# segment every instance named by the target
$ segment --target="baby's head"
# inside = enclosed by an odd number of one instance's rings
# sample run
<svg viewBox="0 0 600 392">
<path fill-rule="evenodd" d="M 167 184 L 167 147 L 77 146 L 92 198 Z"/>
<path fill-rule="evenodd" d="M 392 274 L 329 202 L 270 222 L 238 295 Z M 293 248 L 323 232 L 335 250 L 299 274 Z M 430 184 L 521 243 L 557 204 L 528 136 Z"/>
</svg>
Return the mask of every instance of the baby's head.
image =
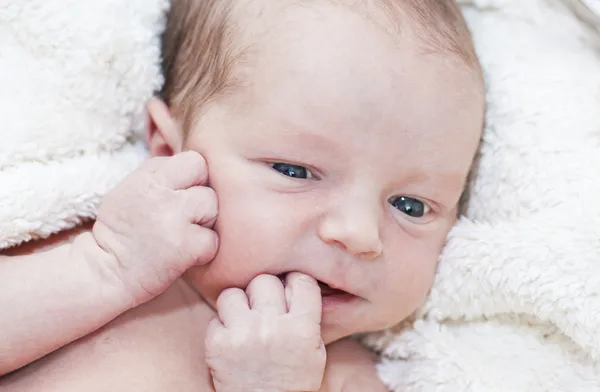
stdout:
<svg viewBox="0 0 600 392">
<path fill-rule="evenodd" d="M 354 333 L 382 329 L 400 321 L 419 307 L 430 287 L 440 251 L 457 214 L 457 206 L 478 144 L 483 121 L 484 101 L 481 75 L 466 25 L 451 0 L 281 0 L 175 0 L 164 38 L 166 83 L 161 95 L 170 109 L 155 101 L 149 106 L 153 123 L 149 147 L 156 156 L 191 148 L 203 154 L 209 165 L 210 184 L 218 194 L 220 214 L 215 228 L 220 236 L 220 252 L 210 265 L 194 268 L 186 275 L 213 307 L 219 292 L 228 287 L 245 287 L 257 275 L 266 273 L 280 276 L 292 271 L 304 272 L 320 281 L 323 287 L 323 336 L 326 343 Z"/>
</svg>

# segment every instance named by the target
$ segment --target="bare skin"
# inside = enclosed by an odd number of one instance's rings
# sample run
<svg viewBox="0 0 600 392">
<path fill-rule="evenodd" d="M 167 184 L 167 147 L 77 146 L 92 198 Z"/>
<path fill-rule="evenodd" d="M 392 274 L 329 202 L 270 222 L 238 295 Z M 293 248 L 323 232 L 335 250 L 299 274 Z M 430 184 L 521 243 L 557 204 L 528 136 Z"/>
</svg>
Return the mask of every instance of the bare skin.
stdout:
<svg viewBox="0 0 600 392">
<path fill-rule="evenodd" d="M 0 379 L 0 390 L 7 392 L 35 391 L 52 392 L 80 391 L 103 392 L 115 390 L 140 391 L 199 392 L 214 392 L 211 375 L 204 359 L 204 338 L 209 321 L 214 317 L 215 313 L 188 284 L 180 278 L 163 294 L 151 301 L 127 312 L 94 333 L 86 336 L 73 343 L 38 360 L 19 370 Z M 355 342 L 343 340 L 328 347 L 328 366 L 321 392 L 352 390 L 345 387 L 349 379 L 340 375 L 358 374 L 357 383 L 352 383 L 352 387 L 360 387 L 362 381 L 372 385 L 372 380 L 377 380 L 373 356 Z M 71 241 L 76 235 L 90 229 L 88 225 L 70 232 L 62 233 L 47 241 L 35 242 L 11 251 L 11 255 L 24 254 L 47 249 Z M 381 383 L 370 391 L 387 391 Z"/>
<path fill-rule="evenodd" d="M 212 391 L 208 369 L 204 363 L 203 329 L 214 314 L 186 284 L 179 280 L 164 293 L 151 302 L 140 306 L 122 315 L 101 329 L 31 364 L 19 371 L 4 377 L 0 382 L 0 389 L 4 391 L 75 391 L 79 390 L 96 391 L 124 390 L 139 391 Z"/>
</svg>

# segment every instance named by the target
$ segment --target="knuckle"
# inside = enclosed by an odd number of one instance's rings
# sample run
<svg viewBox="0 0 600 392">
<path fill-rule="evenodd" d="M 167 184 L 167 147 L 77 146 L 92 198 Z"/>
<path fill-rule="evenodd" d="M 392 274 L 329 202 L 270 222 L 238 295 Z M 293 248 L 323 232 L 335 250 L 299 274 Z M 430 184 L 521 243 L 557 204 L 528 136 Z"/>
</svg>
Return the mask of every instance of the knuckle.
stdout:
<svg viewBox="0 0 600 392">
<path fill-rule="evenodd" d="M 133 206 L 144 205 L 145 209 L 147 203 L 159 203 L 168 201 L 168 194 L 167 189 L 158 184 L 156 172 L 140 172 L 130 178 L 127 182 L 123 184 L 128 194 Z M 160 211 L 163 209 L 157 209 L 155 208 L 151 211 Z M 156 204 L 160 206 L 164 204 Z"/>
<path fill-rule="evenodd" d="M 208 229 L 206 231 L 207 234 L 205 238 L 205 242 L 203 248 L 203 256 L 212 260 L 216 255 L 219 249 L 219 238 L 216 232 L 212 230 Z"/>
<path fill-rule="evenodd" d="M 280 282 L 279 278 L 275 277 L 274 275 L 264 274 L 260 274 L 251 281 L 248 287 L 271 285 L 275 284 L 280 283 Z"/>
<path fill-rule="evenodd" d="M 203 225 L 212 221 L 217 215 L 217 208 L 216 196 L 213 196 L 214 192 L 211 188 L 201 187 L 196 187 L 180 192 L 182 215 L 188 220 Z"/>
<path fill-rule="evenodd" d="M 205 160 L 203 156 L 199 153 L 190 149 L 179 154 L 179 157 L 184 161 L 186 165 L 190 170 L 197 171 L 201 171 L 206 170 L 207 165 Z"/>
<path fill-rule="evenodd" d="M 193 188 L 194 192 L 191 192 L 191 196 L 193 200 L 194 205 L 201 210 L 204 214 L 211 214 L 216 213 L 217 209 L 217 197 L 216 193 L 213 189 L 208 187 L 201 186 Z"/>
<path fill-rule="evenodd" d="M 225 332 L 220 326 L 217 326 L 207 331 L 204 344 L 207 358 L 216 357 L 220 356 L 228 351 L 229 351 L 229 341 Z"/>
<path fill-rule="evenodd" d="M 241 289 L 235 288 L 228 288 L 224 290 L 223 290 L 217 299 L 217 307 L 226 306 L 227 304 L 237 300 L 237 298 L 240 298 L 240 294 L 241 294 L 245 295 Z"/>
<path fill-rule="evenodd" d="M 202 199 L 198 197 L 196 192 L 185 191 L 177 193 L 181 199 L 181 203 L 182 215 L 186 217 L 193 217 L 196 213 L 205 208 L 205 204 Z"/>
<path fill-rule="evenodd" d="M 297 284 L 305 287 L 309 287 L 318 288 L 318 284 L 316 280 L 312 277 L 308 275 L 300 273 L 292 273 L 291 279 Z"/>
<path fill-rule="evenodd" d="M 155 198 L 158 192 L 162 188 L 158 186 L 155 173 L 143 172 L 133 178 L 129 185 L 134 189 L 141 195 L 145 195 L 145 197 L 150 198 Z"/>
<path fill-rule="evenodd" d="M 210 343 L 214 345 L 215 344 L 221 344 L 222 342 L 223 331 L 223 327 L 218 319 L 219 318 L 213 318 L 209 323 L 207 327 L 205 341 Z"/>
<path fill-rule="evenodd" d="M 218 210 L 218 200 L 216 192 L 212 188 L 208 187 L 203 187 L 203 191 L 205 192 L 205 201 L 207 206 L 208 212 L 215 216 Z"/>
<path fill-rule="evenodd" d="M 153 157 L 143 162 L 139 167 L 139 172 L 155 173 L 165 162 L 168 158 L 166 157 Z"/>
<path fill-rule="evenodd" d="M 216 234 L 213 230 L 201 227 L 194 227 L 198 230 L 193 230 L 192 233 L 193 235 L 191 239 L 193 242 L 194 249 L 195 247 L 198 252 L 212 252 L 214 248 Z"/>
<path fill-rule="evenodd" d="M 198 227 L 193 230 L 189 231 L 186 235 L 187 240 L 183 247 L 190 253 L 194 262 L 203 261 L 208 261 L 212 259 L 218 250 L 218 239 L 216 233 L 209 229 L 208 229 Z"/>
</svg>

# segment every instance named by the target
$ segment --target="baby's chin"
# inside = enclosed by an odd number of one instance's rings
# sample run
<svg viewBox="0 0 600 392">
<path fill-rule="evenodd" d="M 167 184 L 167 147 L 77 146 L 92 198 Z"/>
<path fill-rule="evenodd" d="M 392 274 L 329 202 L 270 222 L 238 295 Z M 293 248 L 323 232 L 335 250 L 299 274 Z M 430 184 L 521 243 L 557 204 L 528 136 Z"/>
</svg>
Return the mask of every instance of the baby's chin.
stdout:
<svg viewBox="0 0 600 392">
<path fill-rule="evenodd" d="M 354 335 L 354 333 L 348 333 L 347 331 L 343 331 L 337 328 L 334 328 L 330 326 L 321 326 L 321 333 L 324 345 L 328 345 L 337 341 L 345 338 L 349 336 Z"/>
</svg>

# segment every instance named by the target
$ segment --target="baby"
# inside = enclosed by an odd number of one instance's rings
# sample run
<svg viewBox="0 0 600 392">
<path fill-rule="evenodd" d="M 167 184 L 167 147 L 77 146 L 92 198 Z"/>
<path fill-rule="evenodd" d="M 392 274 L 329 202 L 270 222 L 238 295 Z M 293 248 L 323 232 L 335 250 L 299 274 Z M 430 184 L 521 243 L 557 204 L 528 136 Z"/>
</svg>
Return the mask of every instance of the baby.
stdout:
<svg viewBox="0 0 600 392">
<path fill-rule="evenodd" d="M 94 227 L 57 246 L 33 245 L 35 253 L 21 247 L 0 261 L 0 303 L 2 334 L 0 342 L 0 374 L 9 374 L 0 381 L 2 391 L 212 391 L 386 391 L 377 377 L 371 356 L 348 338 L 353 334 L 384 329 L 402 321 L 422 303 L 432 283 L 437 259 L 447 234 L 456 219 L 458 203 L 478 144 L 483 121 L 484 96 L 480 70 L 466 26 L 452 0 L 403 1 L 385 0 L 344 1 L 174 0 L 164 38 L 165 85 L 160 98 L 149 103 L 148 147 L 154 157 L 106 196 Z"/>
</svg>

